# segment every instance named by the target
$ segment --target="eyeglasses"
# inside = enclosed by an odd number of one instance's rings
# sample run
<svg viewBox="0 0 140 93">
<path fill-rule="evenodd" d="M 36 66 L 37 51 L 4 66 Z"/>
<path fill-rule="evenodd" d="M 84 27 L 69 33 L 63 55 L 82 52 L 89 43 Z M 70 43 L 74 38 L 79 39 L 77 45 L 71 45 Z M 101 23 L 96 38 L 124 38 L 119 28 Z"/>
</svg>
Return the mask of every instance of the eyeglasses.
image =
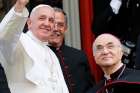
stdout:
<svg viewBox="0 0 140 93">
<path fill-rule="evenodd" d="M 65 25 L 65 23 L 63 22 L 55 22 L 55 26 L 59 28 L 63 28 Z"/>
<path fill-rule="evenodd" d="M 94 52 L 99 53 L 100 53 L 102 52 L 106 49 L 110 51 L 111 51 L 116 49 L 121 46 L 118 45 L 112 44 L 108 44 L 104 46 L 100 45 L 97 45 L 94 50 Z"/>
</svg>

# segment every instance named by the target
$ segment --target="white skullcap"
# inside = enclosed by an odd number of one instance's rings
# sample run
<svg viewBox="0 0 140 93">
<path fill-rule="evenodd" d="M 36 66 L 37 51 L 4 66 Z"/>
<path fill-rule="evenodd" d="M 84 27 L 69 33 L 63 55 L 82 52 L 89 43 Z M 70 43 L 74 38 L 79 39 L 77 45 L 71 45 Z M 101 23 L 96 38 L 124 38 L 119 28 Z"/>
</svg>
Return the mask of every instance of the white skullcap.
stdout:
<svg viewBox="0 0 140 93">
<path fill-rule="evenodd" d="M 31 16 L 33 12 L 34 12 L 39 8 L 43 7 L 47 7 L 53 10 L 53 8 L 49 5 L 44 4 L 40 4 L 38 5 L 32 9 L 31 14 Z"/>
</svg>

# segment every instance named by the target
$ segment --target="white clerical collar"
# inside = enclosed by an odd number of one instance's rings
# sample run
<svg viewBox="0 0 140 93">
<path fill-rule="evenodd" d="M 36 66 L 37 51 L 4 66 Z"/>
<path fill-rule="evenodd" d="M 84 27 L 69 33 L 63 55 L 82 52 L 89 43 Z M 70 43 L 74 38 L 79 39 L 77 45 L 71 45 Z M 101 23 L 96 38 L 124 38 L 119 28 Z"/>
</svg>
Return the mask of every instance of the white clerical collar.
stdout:
<svg viewBox="0 0 140 93">
<path fill-rule="evenodd" d="M 107 80 L 111 79 L 110 75 L 104 74 L 104 76 Z"/>
<path fill-rule="evenodd" d="M 29 29 L 26 34 L 30 37 L 35 41 L 41 44 L 45 45 L 49 45 L 48 42 L 43 42 L 38 39 Z"/>
<path fill-rule="evenodd" d="M 111 75 L 112 75 L 116 72 L 123 67 L 123 63 L 121 63 L 116 70 L 116 71 L 108 75 L 109 74 L 104 74 L 104 76 L 107 80 L 111 79 Z M 120 77 L 120 76 L 123 72 L 125 68 L 125 65 L 123 69 L 121 72 L 118 77 Z"/>
</svg>

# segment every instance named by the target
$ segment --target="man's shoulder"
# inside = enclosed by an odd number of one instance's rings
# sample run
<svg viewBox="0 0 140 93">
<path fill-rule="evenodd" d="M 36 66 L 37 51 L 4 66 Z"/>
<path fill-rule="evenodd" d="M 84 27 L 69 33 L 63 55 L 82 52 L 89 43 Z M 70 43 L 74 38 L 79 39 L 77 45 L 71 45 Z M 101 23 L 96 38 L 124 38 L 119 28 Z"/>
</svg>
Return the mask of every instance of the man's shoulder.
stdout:
<svg viewBox="0 0 140 93">
<path fill-rule="evenodd" d="M 72 55 L 73 58 L 79 59 L 82 60 L 80 59 L 84 60 L 87 60 L 87 56 L 85 52 L 82 50 L 78 49 L 65 45 L 64 45 L 62 50 L 64 54 L 65 53 L 67 55 Z M 76 58 L 76 57 L 77 57 L 78 58 Z"/>
<path fill-rule="evenodd" d="M 84 51 L 70 46 L 66 45 L 64 45 L 64 49 L 71 51 L 71 52 L 75 52 L 85 54 L 85 52 Z"/>
<path fill-rule="evenodd" d="M 133 69 L 127 68 L 126 69 L 124 73 L 124 77 L 123 75 L 122 79 L 132 82 L 130 81 L 135 82 L 140 82 L 140 70 Z"/>
</svg>

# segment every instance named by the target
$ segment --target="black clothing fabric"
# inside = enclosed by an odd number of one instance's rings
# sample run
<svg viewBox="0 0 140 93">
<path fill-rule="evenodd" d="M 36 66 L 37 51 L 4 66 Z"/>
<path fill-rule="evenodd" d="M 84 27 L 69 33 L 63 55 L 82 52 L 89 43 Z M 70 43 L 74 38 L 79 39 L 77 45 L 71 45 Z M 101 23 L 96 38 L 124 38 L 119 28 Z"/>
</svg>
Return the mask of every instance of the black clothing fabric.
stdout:
<svg viewBox="0 0 140 93">
<path fill-rule="evenodd" d="M 120 80 L 121 81 L 118 80 L 110 83 L 109 83 L 97 92 L 98 93 L 107 93 L 105 92 L 110 93 L 140 93 L 140 82 L 131 82 Z"/>
<path fill-rule="evenodd" d="M 112 80 L 115 80 L 120 77 L 118 76 L 121 75 L 121 74 L 125 68 L 125 66 L 124 64 L 121 68 L 112 74 L 110 76 Z"/>
<path fill-rule="evenodd" d="M 140 13 L 140 0 L 121 0 L 122 2 L 122 4 L 119 10 L 119 12 L 120 13 L 116 14 L 112 11 L 112 9 L 110 5 L 111 0 L 94 0 L 94 14 L 93 27 L 93 31 L 96 36 L 97 36 L 103 33 L 110 33 L 116 36 L 122 40 L 122 41 L 127 40 L 136 43 L 138 35 L 139 35 L 140 25 L 140 17 L 139 19 Z"/>
<path fill-rule="evenodd" d="M 7 79 L 5 73 L 5 72 L 2 66 L 1 65 L 0 63 L 0 93 L 11 93 L 9 88 L 8 85 Z"/>
<path fill-rule="evenodd" d="M 64 45 L 59 49 L 56 49 L 52 47 L 50 47 L 55 53 L 57 56 L 60 62 L 60 63 L 63 73 L 66 83 L 69 89 L 70 93 L 86 93 L 87 90 L 93 86 L 94 82 L 91 77 L 91 75 L 89 71 L 88 63 L 87 58 L 84 52 L 81 51 L 77 49 Z"/>
<path fill-rule="evenodd" d="M 102 81 L 101 79 L 101 82 L 91 89 L 88 93 L 108 93 L 108 92 L 103 91 L 106 89 L 108 89 L 109 93 L 135 93 L 140 93 L 140 71 L 138 70 L 131 69 L 126 67 L 124 67 L 126 68 L 122 67 L 116 72 L 111 75 L 114 75 L 115 76 L 112 80 L 111 82 L 107 83 L 107 79 L 105 78 L 104 77 Z M 132 92 L 132 90 L 135 90 L 136 89 L 137 91 Z M 119 75 L 117 76 L 116 77 L 116 73 Z M 118 74 L 118 72 L 119 72 L 121 73 Z"/>
<path fill-rule="evenodd" d="M 139 69 L 140 71 L 140 35 L 139 35 L 137 43 L 136 52 L 136 58 L 134 66 L 135 69 Z"/>
</svg>

